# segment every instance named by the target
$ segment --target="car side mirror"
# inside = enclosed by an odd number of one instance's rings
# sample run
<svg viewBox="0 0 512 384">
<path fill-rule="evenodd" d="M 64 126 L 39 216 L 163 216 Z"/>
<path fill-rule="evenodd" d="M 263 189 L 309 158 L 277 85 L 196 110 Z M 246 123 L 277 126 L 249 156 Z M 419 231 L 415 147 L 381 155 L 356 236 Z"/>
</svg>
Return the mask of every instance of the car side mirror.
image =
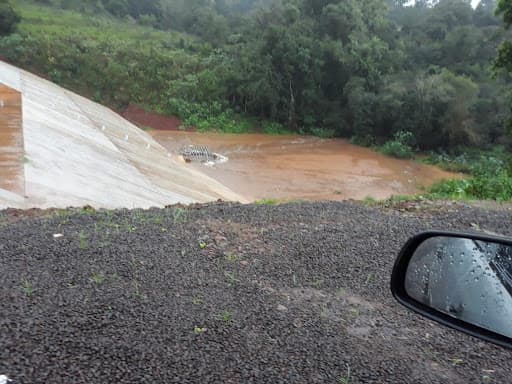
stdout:
<svg viewBox="0 0 512 384">
<path fill-rule="evenodd" d="M 410 239 L 402 249 L 394 265 L 391 281 L 391 289 L 394 297 L 406 307 L 428 318 L 450 327 L 507 348 L 512 348 L 512 241 L 502 238 L 469 234 L 441 232 L 424 232 Z"/>
</svg>

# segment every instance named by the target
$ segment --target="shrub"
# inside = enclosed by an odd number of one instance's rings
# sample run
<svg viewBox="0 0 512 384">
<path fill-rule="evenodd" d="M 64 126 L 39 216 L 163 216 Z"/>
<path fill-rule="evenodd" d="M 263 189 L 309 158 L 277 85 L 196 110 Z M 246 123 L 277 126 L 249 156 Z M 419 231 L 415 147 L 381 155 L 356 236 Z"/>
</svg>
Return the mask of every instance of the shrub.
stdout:
<svg viewBox="0 0 512 384">
<path fill-rule="evenodd" d="M 331 138 L 335 136 L 335 130 L 333 129 L 323 128 L 313 127 L 309 129 L 311 130 L 309 131 L 313 134 L 312 135 L 323 138 Z"/>
<path fill-rule="evenodd" d="M 261 123 L 263 133 L 271 135 L 292 134 L 293 134 L 293 132 L 284 128 L 284 127 L 281 123 L 275 122 L 265 121 Z"/>
<path fill-rule="evenodd" d="M 21 20 L 19 15 L 13 8 L 9 2 L 4 0 L 5 1 L 0 1 L 0 36 L 8 35 L 14 32 L 17 25 Z"/>
<path fill-rule="evenodd" d="M 456 199 L 484 199 L 503 201 L 512 200 L 512 177 L 505 172 L 497 176 L 484 175 L 462 180 L 450 180 L 442 181 L 432 186 L 430 190 L 434 197 Z"/>
<path fill-rule="evenodd" d="M 407 131 L 400 131 L 394 134 L 394 139 L 385 143 L 379 150 L 384 154 L 402 159 L 407 158 L 413 158 L 414 154 L 410 143 L 412 139 L 412 133 Z"/>
<path fill-rule="evenodd" d="M 369 135 L 356 135 L 351 137 L 350 142 L 351 144 L 366 147 L 371 147 L 375 145 L 375 139 L 373 136 Z"/>
</svg>

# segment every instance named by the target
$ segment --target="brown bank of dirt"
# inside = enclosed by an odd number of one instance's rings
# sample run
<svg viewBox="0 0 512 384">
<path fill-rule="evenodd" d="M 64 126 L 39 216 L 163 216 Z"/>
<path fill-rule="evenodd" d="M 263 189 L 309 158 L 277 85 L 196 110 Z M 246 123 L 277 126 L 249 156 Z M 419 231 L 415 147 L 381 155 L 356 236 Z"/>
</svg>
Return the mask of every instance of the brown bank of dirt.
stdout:
<svg viewBox="0 0 512 384">
<path fill-rule="evenodd" d="M 207 146 L 211 151 L 227 156 L 230 161 L 213 167 L 207 167 L 201 164 L 190 164 L 249 200 L 256 200 L 265 198 L 286 199 L 330 200 L 362 199 L 369 197 L 380 199 L 387 198 L 393 195 L 408 195 L 420 192 L 422 186 L 428 186 L 439 180 L 459 177 L 459 175 L 443 171 L 435 167 L 408 160 L 399 160 L 382 155 L 369 149 L 352 145 L 345 140 L 337 139 L 324 139 L 306 136 L 276 136 L 260 134 L 225 134 L 154 130 L 151 135 L 172 153 L 176 153 L 183 145 L 194 144 Z"/>
<path fill-rule="evenodd" d="M 175 131 L 179 129 L 181 122 L 177 117 L 170 116 L 166 116 L 145 110 L 139 106 L 133 105 L 129 105 L 121 114 L 124 118 L 144 129 L 153 129 Z"/>
</svg>

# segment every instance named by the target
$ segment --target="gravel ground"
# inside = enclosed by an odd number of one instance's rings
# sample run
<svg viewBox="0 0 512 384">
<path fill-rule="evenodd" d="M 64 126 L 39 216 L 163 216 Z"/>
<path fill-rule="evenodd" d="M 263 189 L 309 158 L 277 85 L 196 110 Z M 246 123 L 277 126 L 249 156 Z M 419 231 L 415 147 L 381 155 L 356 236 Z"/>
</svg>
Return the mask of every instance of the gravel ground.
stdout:
<svg viewBox="0 0 512 384">
<path fill-rule="evenodd" d="M 17 218 L 18 212 L 0 212 L 0 373 L 19 383 L 459 383 L 511 383 L 512 371 L 512 352 L 430 322 L 400 307 L 391 297 L 388 286 L 391 268 L 398 250 L 408 237 L 424 229 L 480 230 L 512 235 L 511 209 L 474 208 L 458 204 L 435 205 L 424 208 L 415 205 L 397 209 L 370 208 L 348 202 L 334 203 L 325 202 L 263 206 L 220 203 L 186 208 L 174 207 L 144 211 L 104 211 L 76 210 L 29 213 L 31 217 Z"/>
</svg>

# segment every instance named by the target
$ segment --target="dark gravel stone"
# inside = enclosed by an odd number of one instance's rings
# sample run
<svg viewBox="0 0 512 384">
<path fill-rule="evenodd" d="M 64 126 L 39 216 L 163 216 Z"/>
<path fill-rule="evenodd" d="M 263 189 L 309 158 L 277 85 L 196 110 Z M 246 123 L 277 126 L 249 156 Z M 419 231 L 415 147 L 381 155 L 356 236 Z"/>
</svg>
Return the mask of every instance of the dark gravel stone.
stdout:
<svg viewBox="0 0 512 384">
<path fill-rule="evenodd" d="M 0 212 L 0 375 L 6 375 L 16 383 L 392 383 L 509 383 L 512 379 L 512 352 L 425 320 L 396 304 L 389 293 L 389 276 L 395 256 L 408 237 L 424 229 L 486 230 L 512 236 L 511 211 L 474 208 L 458 204 L 411 212 L 368 208 L 357 204 L 324 202 L 262 206 L 221 203 L 161 209 L 108 211 L 80 210 L 41 212 L 24 219 Z"/>
</svg>

